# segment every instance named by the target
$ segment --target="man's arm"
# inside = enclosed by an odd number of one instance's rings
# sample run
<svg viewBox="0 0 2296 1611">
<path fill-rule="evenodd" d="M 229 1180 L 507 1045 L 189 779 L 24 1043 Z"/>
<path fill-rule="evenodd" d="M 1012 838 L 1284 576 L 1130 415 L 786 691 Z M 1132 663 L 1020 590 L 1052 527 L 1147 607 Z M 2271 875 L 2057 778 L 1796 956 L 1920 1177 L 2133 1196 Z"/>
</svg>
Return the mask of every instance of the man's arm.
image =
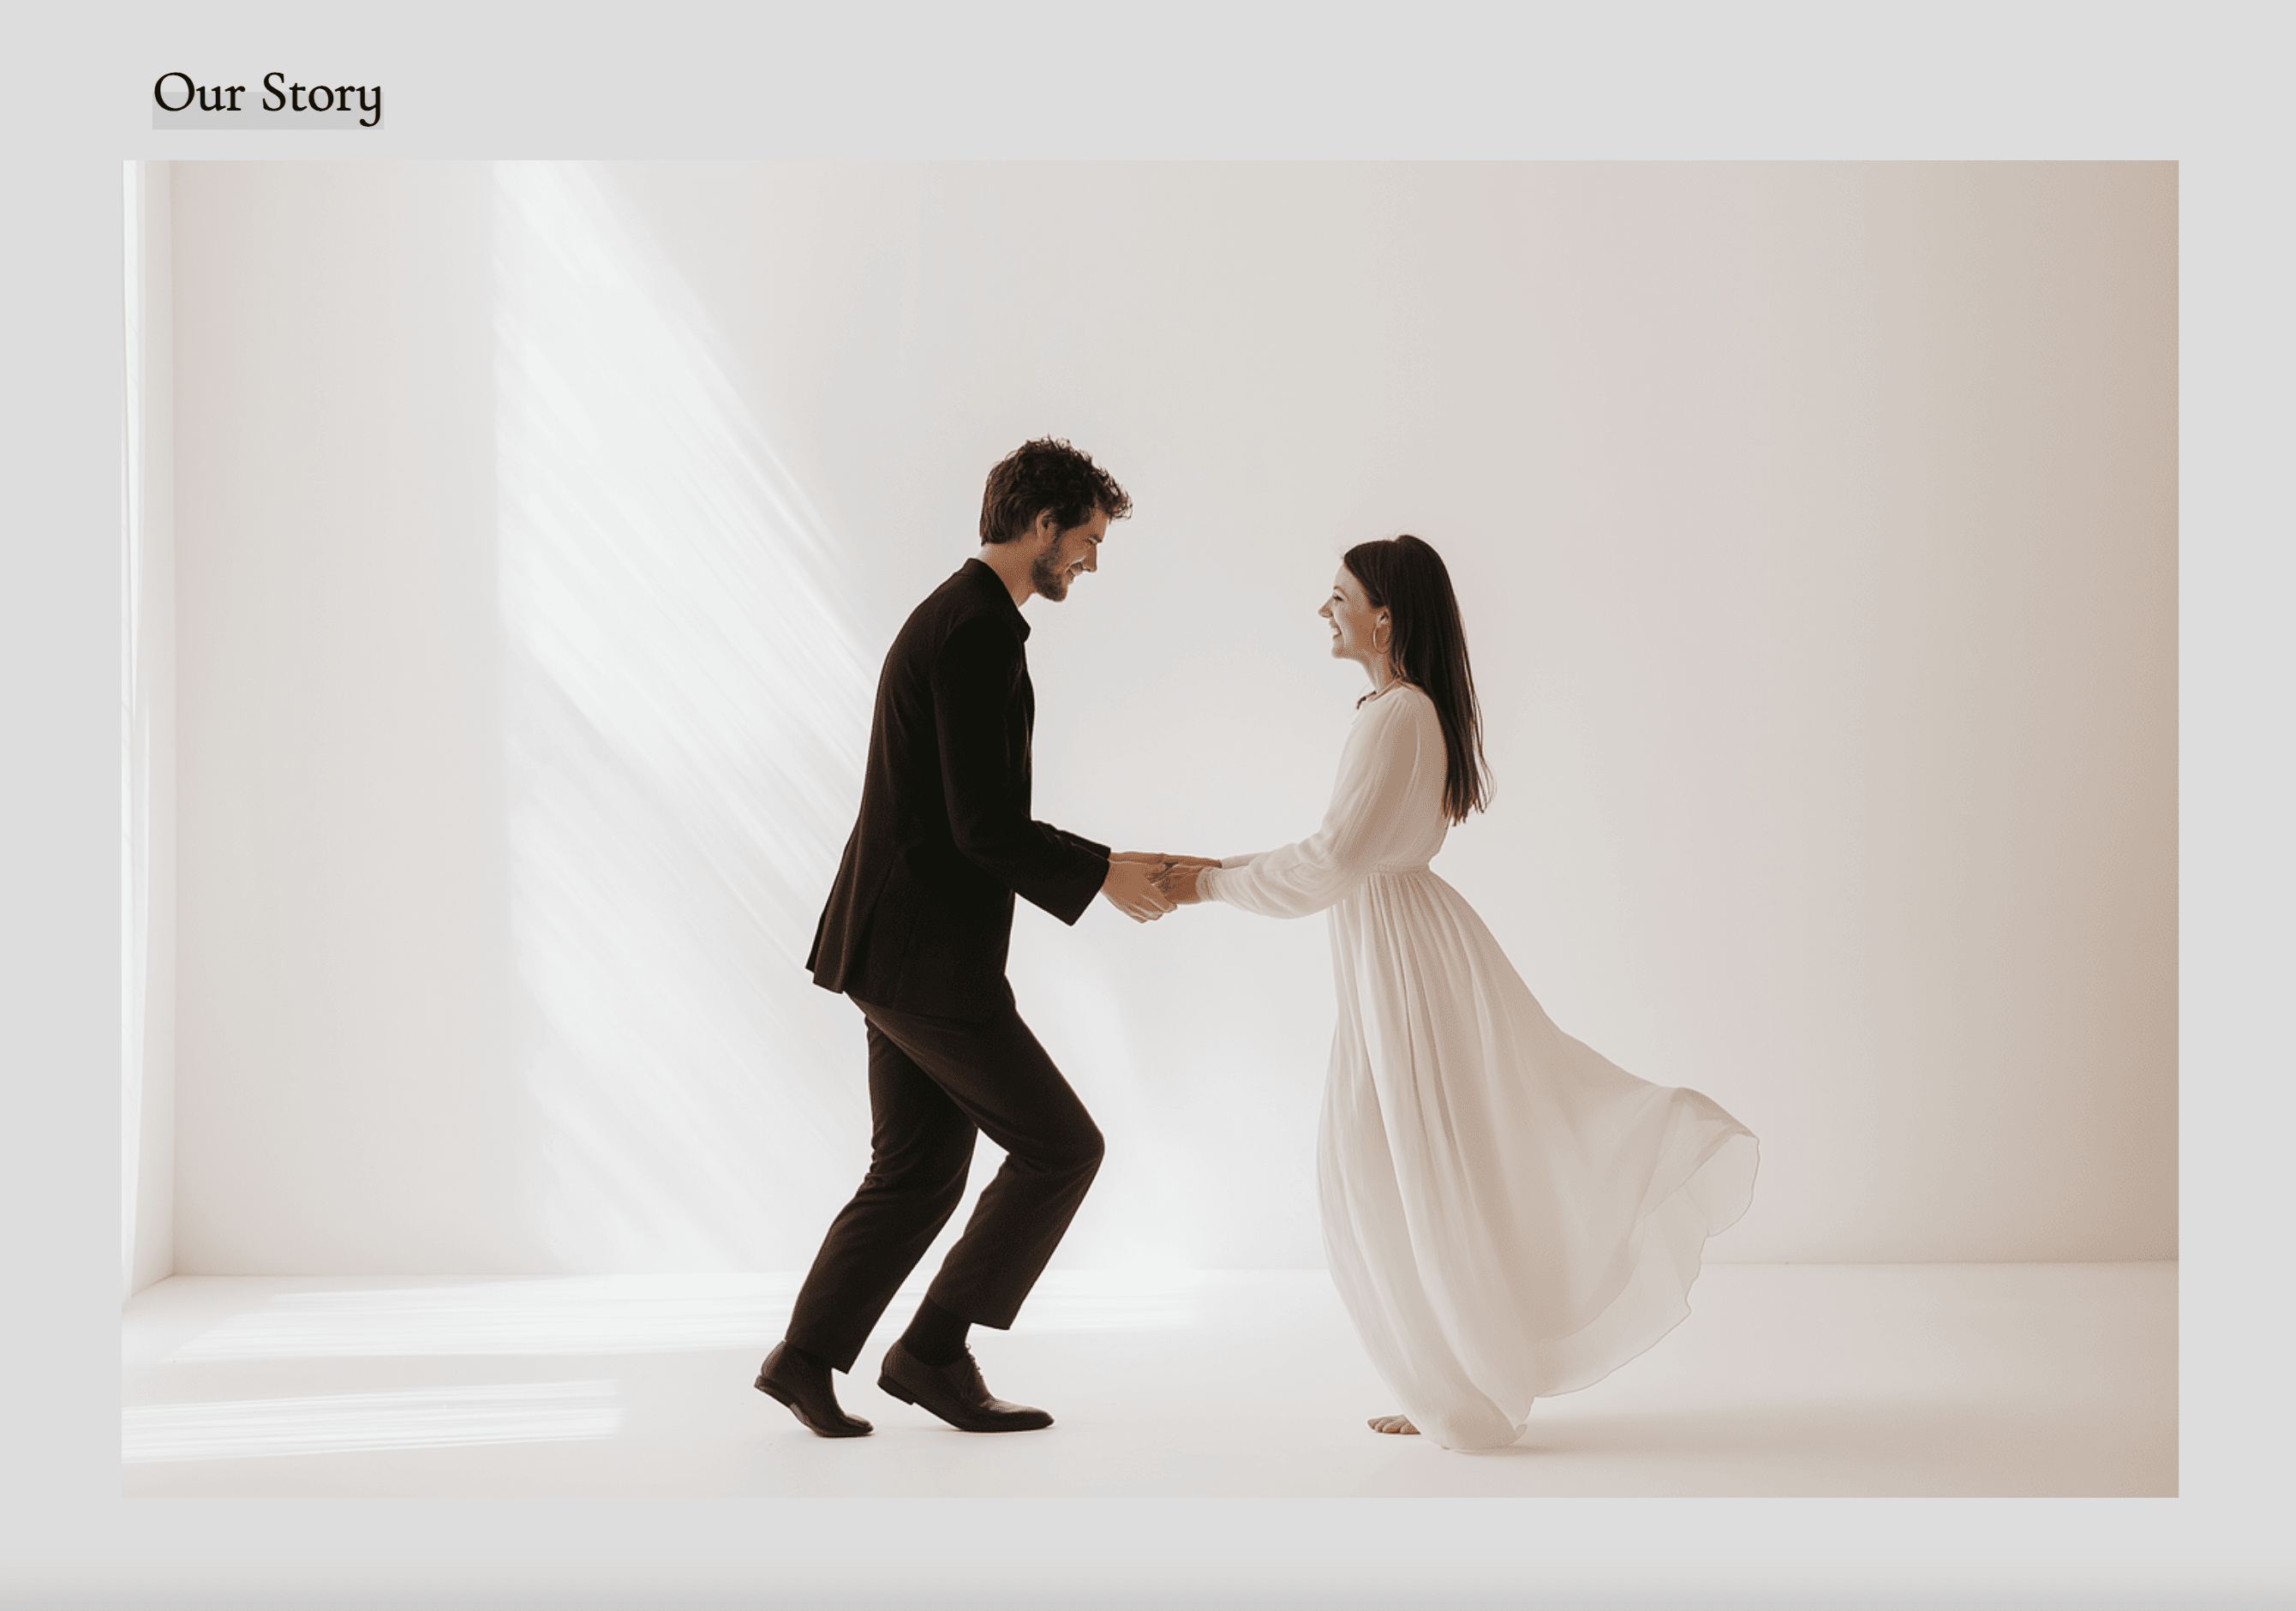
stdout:
<svg viewBox="0 0 2296 1611">
<path fill-rule="evenodd" d="M 1019 645 L 1001 622 L 985 617 L 962 624 L 943 645 L 932 666 L 931 679 L 946 809 L 957 849 L 1014 892 L 1063 921 L 1073 925 L 1095 894 L 1107 891 L 1113 904 L 1143 921 L 1170 908 L 1136 862 L 1115 864 L 1106 847 L 1029 818 L 1026 809 L 1025 724 L 1016 703 L 1021 668 Z"/>
</svg>

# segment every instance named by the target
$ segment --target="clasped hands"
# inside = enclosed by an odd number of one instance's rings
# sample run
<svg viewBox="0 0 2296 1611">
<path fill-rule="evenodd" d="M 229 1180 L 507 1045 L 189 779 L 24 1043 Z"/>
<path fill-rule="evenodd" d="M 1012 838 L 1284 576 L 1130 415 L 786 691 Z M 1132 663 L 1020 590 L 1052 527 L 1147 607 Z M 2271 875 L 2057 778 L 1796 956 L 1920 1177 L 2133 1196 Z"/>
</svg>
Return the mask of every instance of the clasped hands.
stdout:
<svg viewBox="0 0 2296 1611">
<path fill-rule="evenodd" d="M 1195 902 L 1197 869 L 1218 864 L 1217 859 L 1155 852 L 1126 851 L 1114 853 L 1101 892 L 1113 906 L 1139 923 L 1152 922 L 1181 905 Z"/>
</svg>

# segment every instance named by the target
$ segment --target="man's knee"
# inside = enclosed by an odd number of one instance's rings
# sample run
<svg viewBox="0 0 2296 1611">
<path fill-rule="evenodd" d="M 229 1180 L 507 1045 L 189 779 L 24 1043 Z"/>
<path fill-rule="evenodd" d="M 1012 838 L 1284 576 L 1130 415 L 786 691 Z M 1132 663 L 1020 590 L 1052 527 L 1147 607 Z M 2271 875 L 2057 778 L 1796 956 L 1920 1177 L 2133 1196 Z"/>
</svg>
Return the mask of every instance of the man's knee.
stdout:
<svg viewBox="0 0 2296 1611">
<path fill-rule="evenodd" d="M 1008 1151 L 1008 1163 L 1023 1170 L 1044 1176 L 1089 1181 L 1099 1167 L 1105 1151 L 1102 1131 L 1087 1118 L 1080 1118 L 1075 1125 L 1018 1143 Z"/>
<path fill-rule="evenodd" d="M 1104 1137 L 1095 1124 L 1086 1119 L 1073 1142 L 1066 1168 L 1088 1181 L 1096 1172 L 1105 1155 Z"/>
</svg>

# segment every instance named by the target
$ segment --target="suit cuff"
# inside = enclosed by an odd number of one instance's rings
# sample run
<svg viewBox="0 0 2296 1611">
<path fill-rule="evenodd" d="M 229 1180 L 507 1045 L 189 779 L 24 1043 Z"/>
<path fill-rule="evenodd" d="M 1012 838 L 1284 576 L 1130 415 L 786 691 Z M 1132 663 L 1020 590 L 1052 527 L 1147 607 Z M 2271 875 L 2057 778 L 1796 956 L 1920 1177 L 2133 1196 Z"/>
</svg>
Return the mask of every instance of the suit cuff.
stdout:
<svg viewBox="0 0 2296 1611">
<path fill-rule="evenodd" d="M 1052 830 L 1065 842 L 1075 847 L 1091 853 L 1103 861 L 1112 860 L 1112 851 L 1109 846 L 1094 842 L 1082 836 L 1055 826 Z"/>
</svg>

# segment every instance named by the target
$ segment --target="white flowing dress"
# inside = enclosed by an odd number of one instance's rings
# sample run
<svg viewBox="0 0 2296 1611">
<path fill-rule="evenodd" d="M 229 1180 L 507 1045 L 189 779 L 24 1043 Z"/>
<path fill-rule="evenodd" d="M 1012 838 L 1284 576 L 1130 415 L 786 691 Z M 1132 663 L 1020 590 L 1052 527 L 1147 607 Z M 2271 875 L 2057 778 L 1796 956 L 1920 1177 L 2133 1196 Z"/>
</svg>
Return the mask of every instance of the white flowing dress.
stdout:
<svg viewBox="0 0 2296 1611">
<path fill-rule="evenodd" d="M 1268 916 L 1296 917 L 1327 909 L 1339 1011 L 1317 1143 L 1321 1218 L 1330 1271 L 1373 1361 L 1415 1426 L 1449 1449 L 1494 1449 L 1520 1437 L 1534 1399 L 1582 1389 L 1649 1347 L 1685 1317 L 1705 1239 L 1736 1221 L 1751 1201 L 1759 1145 L 1749 1130 L 1702 1093 L 1639 1081 L 1555 1027 L 1466 900 L 1428 867 L 1445 839 L 1446 744 L 1432 702 L 1417 687 L 1398 683 L 1363 705 L 1349 732 L 1326 818 L 1309 840 L 1203 870 L 1199 895 Z"/>
</svg>

